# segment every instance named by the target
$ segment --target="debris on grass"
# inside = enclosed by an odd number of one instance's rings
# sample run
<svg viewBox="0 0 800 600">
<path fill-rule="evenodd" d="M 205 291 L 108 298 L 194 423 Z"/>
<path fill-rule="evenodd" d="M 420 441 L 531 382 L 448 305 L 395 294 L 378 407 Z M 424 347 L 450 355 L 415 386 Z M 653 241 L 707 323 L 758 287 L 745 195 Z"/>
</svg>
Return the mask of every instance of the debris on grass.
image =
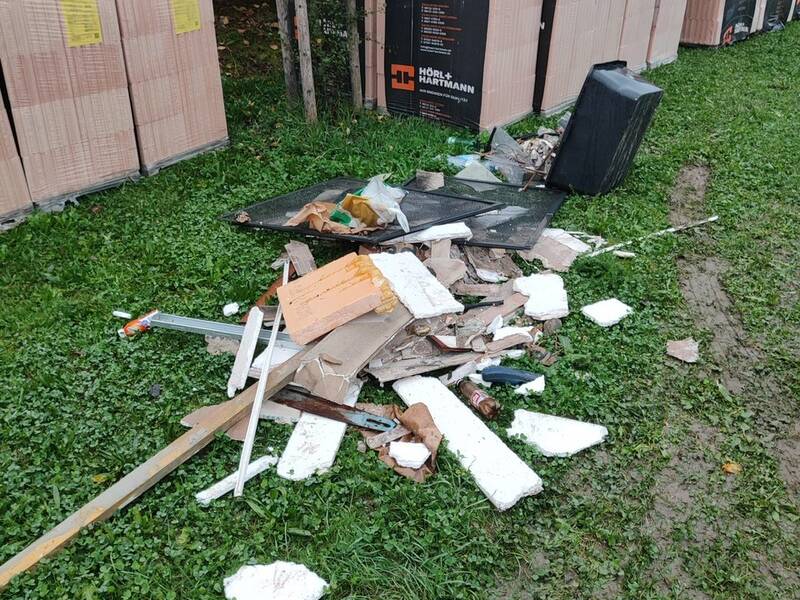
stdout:
<svg viewBox="0 0 800 600">
<path fill-rule="evenodd" d="M 519 409 L 514 412 L 514 420 L 507 430 L 509 436 L 519 436 L 545 456 L 552 457 L 564 457 L 571 456 L 585 449 L 603 442 L 608 435 L 608 430 L 602 426 L 550 415 Z"/>
<path fill-rule="evenodd" d="M 225 317 L 230 317 L 236 314 L 240 311 L 240 305 L 234 302 L 225 305 L 222 312 Z"/>
<path fill-rule="evenodd" d="M 412 469 L 418 469 L 423 466 L 431 455 L 430 451 L 423 443 L 393 441 L 389 445 L 389 456 L 395 460 L 399 466 Z"/>
<path fill-rule="evenodd" d="M 532 393 L 538 395 L 544 393 L 546 381 L 544 375 L 539 375 L 536 379 L 515 387 L 514 394 L 526 396 Z"/>
<path fill-rule="evenodd" d="M 208 506 L 213 501 L 233 491 L 238 477 L 238 470 L 231 474 L 210 487 L 196 494 L 195 497 L 198 503 L 203 506 Z M 278 463 L 278 457 L 271 455 L 266 455 L 251 462 L 246 471 L 246 480 L 248 481 Z"/>
<path fill-rule="evenodd" d="M 667 354 L 670 356 L 686 363 L 696 363 L 699 359 L 699 343 L 691 338 L 678 341 L 671 341 L 667 342 Z"/>
<path fill-rule="evenodd" d="M 458 386 L 458 388 L 464 398 L 468 401 L 472 408 L 482 415 L 486 419 L 493 420 L 498 417 L 501 407 L 499 403 L 494 398 L 479 387 L 478 383 L 483 383 L 483 379 L 482 375 L 472 374 L 469 377 L 470 381 L 462 380 Z"/>
<path fill-rule="evenodd" d="M 268 565 L 249 565 L 243 566 L 233 575 L 223 580 L 226 600 L 319 600 L 325 593 L 328 583 L 303 565 L 289 562 L 278 561 Z"/>
<path fill-rule="evenodd" d="M 539 321 L 547 321 L 553 319 L 566 317 L 569 313 L 568 299 L 563 280 L 558 274 L 535 274 L 530 276 L 516 279 L 514 283 L 514 290 L 527 296 L 528 298 L 525 304 L 525 314 Z"/>
<path fill-rule="evenodd" d="M 615 298 L 612 298 L 583 307 L 581 311 L 586 317 L 601 327 L 610 327 L 618 323 L 623 319 L 632 313 L 633 309 Z"/>
</svg>

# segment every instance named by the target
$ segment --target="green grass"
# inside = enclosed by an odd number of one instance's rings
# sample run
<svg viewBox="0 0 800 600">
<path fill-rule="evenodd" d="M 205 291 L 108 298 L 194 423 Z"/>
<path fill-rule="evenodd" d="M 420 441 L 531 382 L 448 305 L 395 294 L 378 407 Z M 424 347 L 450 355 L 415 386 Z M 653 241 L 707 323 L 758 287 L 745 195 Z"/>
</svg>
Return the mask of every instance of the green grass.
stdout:
<svg viewBox="0 0 800 600">
<path fill-rule="evenodd" d="M 357 453 L 358 434 L 348 432 L 333 470 L 301 484 L 267 473 L 249 483 L 243 499 L 224 498 L 203 510 L 193 494 L 234 470 L 241 446 L 222 437 L 131 506 L 79 536 L 70 546 L 11 584 L 4 598 L 220 598 L 223 578 L 245 563 L 289 560 L 304 563 L 331 583 L 330 597 L 364 599 L 661 597 L 799 598 L 798 496 L 780 480 L 774 446 L 757 424 L 774 420 L 777 436 L 798 417 L 800 308 L 796 299 L 800 240 L 798 101 L 800 94 L 800 25 L 723 50 L 683 50 L 677 63 L 647 75 L 667 93 L 625 186 L 604 198 L 571 198 L 556 218 L 556 225 L 595 233 L 617 242 L 668 226 L 668 192 L 682 164 L 704 161 L 712 169 L 707 208 L 722 220 L 699 234 L 659 238 L 636 247 L 636 260 L 582 259 L 566 277 L 572 308 L 615 295 L 634 307 L 635 313 L 614 329 L 600 330 L 573 311 L 559 335 L 564 358 L 548 371 L 548 387 L 543 397 L 524 401 L 498 389 L 505 411 L 493 428 L 503 439 L 514 408 L 524 407 L 604 423 L 612 433 L 607 444 L 569 459 L 545 459 L 517 440 L 508 442 L 545 480 L 546 492 L 501 515 L 494 510 L 450 453 L 441 453 L 439 473 L 423 486 L 401 479 L 370 454 Z M 4 561 L 181 434 L 180 417 L 197 407 L 222 401 L 232 357 L 209 355 L 198 336 L 156 330 L 130 342 L 117 339 L 113 308 L 139 313 L 153 308 L 217 320 L 226 301 L 252 302 L 279 273 L 269 268 L 287 237 L 236 230 L 215 219 L 220 213 L 333 176 L 392 172 L 398 181 L 420 168 L 437 169 L 450 130 L 424 121 L 329 113 L 318 126 L 307 127 L 296 109 L 286 108 L 279 83 L 270 76 L 224 81 L 232 142 L 230 149 L 195 159 L 132 185 L 83 199 L 81 206 L 56 215 L 35 215 L 24 225 L 0 237 L 0 561 Z M 699 366 L 685 369 L 664 358 L 664 342 L 691 335 L 708 342 L 710 332 L 696 328 L 680 294 L 676 257 L 716 252 L 729 263 L 723 281 L 744 322 L 746 336 L 764 352 L 756 371 L 778 382 L 768 413 L 756 387 L 736 396 L 723 391 L 706 345 Z M 675 455 L 678 465 L 699 461 L 708 466 L 684 486 L 693 490 L 692 517 L 655 535 L 648 525 Z M 255 454 L 286 443 L 288 428 L 261 422 Z M 728 479 L 718 469 L 726 459 L 743 464 L 743 474 Z M 364 399 L 393 401 L 393 393 L 367 386 Z M 318 257 L 334 257 L 346 248 L 319 244 L 312 247 Z M 697 441 L 697 427 L 715 431 L 712 443 Z M 663 575 L 665 565 L 680 563 L 675 576 Z M 164 392 L 153 399 L 147 389 L 157 382 Z"/>
</svg>

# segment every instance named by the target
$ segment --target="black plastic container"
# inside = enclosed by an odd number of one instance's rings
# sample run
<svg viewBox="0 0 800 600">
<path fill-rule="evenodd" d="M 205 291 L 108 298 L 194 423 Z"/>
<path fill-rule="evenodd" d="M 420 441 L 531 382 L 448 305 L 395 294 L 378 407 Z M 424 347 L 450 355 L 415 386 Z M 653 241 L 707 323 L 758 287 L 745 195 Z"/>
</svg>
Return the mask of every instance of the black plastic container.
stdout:
<svg viewBox="0 0 800 600">
<path fill-rule="evenodd" d="M 562 140 L 559 152 L 547 179 L 548 186 L 589 195 L 604 194 L 619 185 L 627 175 L 637 152 L 663 95 L 663 90 L 627 69 L 624 62 L 617 61 L 595 65 L 587 77 Z"/>
</svg>

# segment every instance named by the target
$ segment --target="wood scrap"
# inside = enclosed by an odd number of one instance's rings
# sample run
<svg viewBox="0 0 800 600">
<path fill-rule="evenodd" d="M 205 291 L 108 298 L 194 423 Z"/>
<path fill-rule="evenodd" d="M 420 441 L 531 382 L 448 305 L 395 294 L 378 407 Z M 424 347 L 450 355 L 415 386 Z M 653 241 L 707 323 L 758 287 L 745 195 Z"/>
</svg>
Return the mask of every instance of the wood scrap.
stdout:
<svg viewBox="0 0 800 600">
<path fill-rule="evenodd" d="M 520 293 L 515 293 L 504 300 L 504 303 L 500 306 L 488 308 L 480 311 L 471 311 L 461 317 L 461 322 L 465 322 L 468 320 L 478 320 L 486 326 L 490 325 L 495 318 L 499 316 L 505 318 L 521 309 L 527 301 L 528 297 Z"/>
<path fill-rule="evenodd" d="M 263 317 L 262 311 L 257 307 L 253 307 L 249 312 L 243 335 L 239 345 L 235 360 L 227 385 L 227 394 L 229 398 L 233 398 L 236 393 L 243 388 L 246 382 L 258 341 L 259 334 L 262 327 Z"/>
<path fill-rule="evenodd" d="M 390 382 L 407 377 L 462 365 L 473 361 L 477 362 L 486 357 L 483 353 L 465 352 L 463 353 L 452 353 L 436 357 L 418 358 L 401 360 L 384 366 L 367 368 L 367 372 L 374 377 L 381 383 Z"/>
<path fill-rule="evenodd" d="M 516 265 L 511 257 L 505 253 L 498 258 L 492 256 L 489 249 L 470 246 L 466 246 L 463 248 L 466 258 L 474 269 L 479 279 L 492 283 L 498 283 L 519 277 L 523 274 L 520 268 Z"/>
<path fill-rule="evenodd" d="M 314 258 L 307 244 L 296 241 L 290 241 L 285 247 L 288 256 L 298 276 L 303 276 L 317 269 Z"/>
<path fill-rule="evenodd" d="M 463 282 L 456 282 L 452 289 L 453 293 L 460 296 L 471 296 L 480 298 L 497 299 L 503 299 L 513 294 L 513 282 L 508 282 L 501 284 L 489 284 L 485 283 L 479 284 L 471 284 Z"/>
<path fill-rule="evenodd" d="M 493 354 L 531 342 L 531 336 L 522 334 L 515 334 L 490 342 L 486 343 L 486 353 Z"/>
<path fill-rule="evenodd" d="M 68 543 L 86 527 L 108 518 L 121 508 L 125 507 L 213 441 L 217 433 L 226 429 L 249 411 L 256 394 L 256 386 L 251 386 L 227 404 L 208 413 L 207 417 L 154 456 L 146 461 L 16 555 L 0 566 L 0 589 L 5 588 L 13 577 L 31 568 L 41 560 L 53 554 Z M 264 397 L 272 395 L 289 383 L 302 360 L 304 354 L 299 354 L 270 372 Z"/>
</svg>

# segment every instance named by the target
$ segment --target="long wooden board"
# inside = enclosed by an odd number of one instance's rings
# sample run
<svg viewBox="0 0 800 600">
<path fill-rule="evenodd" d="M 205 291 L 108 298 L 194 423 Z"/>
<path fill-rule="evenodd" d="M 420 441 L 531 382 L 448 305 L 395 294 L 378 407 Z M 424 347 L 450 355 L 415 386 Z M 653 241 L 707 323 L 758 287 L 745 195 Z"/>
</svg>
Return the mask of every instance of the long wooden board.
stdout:
<svg viewBox="0 0 800 600">
<path fill-rule="evenodd" d="M 113 513 L 129 504 L 197 453 L 212 441 L 216 433 L 226 429 L 249 411 L 256 392 L 255 384 L 229 402 L 219 406 L 218 410 L 209 413 L 190 430 L 102 493 L 5 563 L 0 568 L 0 590 L 7 586 L 13 577 L 31 568 L 44 558 L 54 553 L 73 539 L 84 528 L 110 517 Z M 305 354 L 300 353 L 274 369 L 269 375 L 265 397 L 273 395 L 291 381 Z"/>
</svg>

